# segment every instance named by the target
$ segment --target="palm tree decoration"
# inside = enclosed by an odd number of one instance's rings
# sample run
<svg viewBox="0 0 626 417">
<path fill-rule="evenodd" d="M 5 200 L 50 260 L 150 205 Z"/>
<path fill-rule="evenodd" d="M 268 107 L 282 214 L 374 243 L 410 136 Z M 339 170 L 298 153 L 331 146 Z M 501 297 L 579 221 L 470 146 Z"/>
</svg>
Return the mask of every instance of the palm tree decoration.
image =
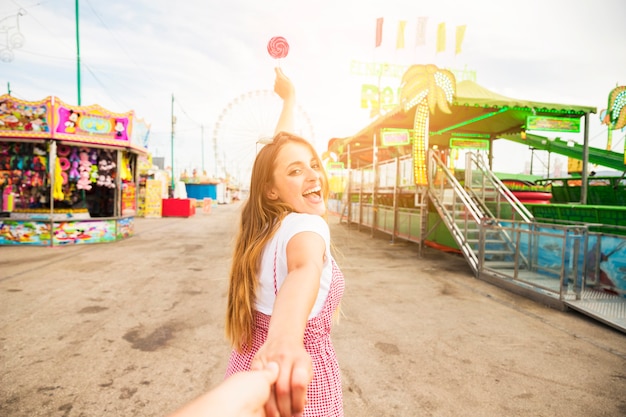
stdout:
<svg viewBox="0 0 626 417">
<path fill-rule="evenodd" d="M 609 94 L 607 111 L 603 123 L 608 125 L 607 150 L 611 150 L 612 134 L 612 130 L 616 129 L 620 129 L 626 126 L 626 86 L 620 86 L 613 89 Z M 626 163 L 626 154 L 625 156 L 625 165 Z"/>
<path fill-rule="evenodd" d="M 405 112 L 417 105 L 414 119 L 412 152 L 413 157 L 414 180 L 416 185 L 428 185 L 426 170 L 426 151 L 428 147 L 428 128 L 429 114 L 434 114 L 436 106 L 447 115 L 451 113 L 448 103 L 452 103 L 456 90 L 456 83 L 454 75 L 450 71 L 440 69 L 434 65 L 413 65 L 402 75 L 400 100 Z"/>
<path fill-rule="evenodd" d="M 626 125 L 626 86 L 615 87 L 610 93 L 609 96 L 607 116 L 613 129 L 620 129 Z"/>
</svg>

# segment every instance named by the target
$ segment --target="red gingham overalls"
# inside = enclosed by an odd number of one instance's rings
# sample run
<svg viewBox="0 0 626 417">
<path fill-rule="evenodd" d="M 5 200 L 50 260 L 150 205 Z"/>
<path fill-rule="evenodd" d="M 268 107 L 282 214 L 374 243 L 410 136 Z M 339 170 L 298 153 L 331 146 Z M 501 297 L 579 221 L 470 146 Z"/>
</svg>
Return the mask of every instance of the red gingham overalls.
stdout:
<svg viewBox="0 0 626 417">
<path fill-rule="evenodd" d="M 319 315 L 308 320 L 304 335 L 304 344 L 305 348 L 312 358 L 314 376 L 307 390 L 307 404 L 304 411 L 303 417 L 343 417 L 342 391 L 340 373 L 335 351 L 330 336 L 333 312 L 338 308 L 344 289 L 344 276 L 334 261 L 332 259 L 332 278 L 328 296 Z M 255 326 L 253 334 L 252 347 L 247 353 L 240 353 L 233 349 L 230 357 L 226 373 L 226 378 L 237 372 L 249 370 L 252 359 L 266 339 L 271 316 L 256 311 L 254 316 Z"/>
</svg>

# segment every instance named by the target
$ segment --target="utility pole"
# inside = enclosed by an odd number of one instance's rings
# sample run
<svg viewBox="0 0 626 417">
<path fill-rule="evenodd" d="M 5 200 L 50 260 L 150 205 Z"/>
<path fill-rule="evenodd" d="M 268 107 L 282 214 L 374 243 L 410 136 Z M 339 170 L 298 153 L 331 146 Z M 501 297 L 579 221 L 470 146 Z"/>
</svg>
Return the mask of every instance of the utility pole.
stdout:
<svg viewBox="0 0 626 417">
<path fill-rule="evenodd" d="M 77 58 L 77 103 L 80 107 L 81 103 L 81 76 L 80 53 L 79 30 L 79 0 L 75 0 L 75 16 L 76 36 Z"/>
<path fill-rule="evenodd" d="M 215 132 L 214 131 L 213 140 L 214 160 L 214 178 L 218 178 L 218 153 L 217 136 Z"/>
<path fill-rule="evenodd" d="M 172 194 L 174 191 L 174 184 L 175 186 L 174 179 L 174 136 L 175 124 L 176 120 L 174 114 L 174 96 L 172 93 L 171 100 L 171 182 Z"/>
<path fill-rule="evenodd" d="M 205 126 L 201 125 L 201 165 L 202 173 L 204 174 L 205 169 L 204 150 L 204 127 Z"/>
</svg>

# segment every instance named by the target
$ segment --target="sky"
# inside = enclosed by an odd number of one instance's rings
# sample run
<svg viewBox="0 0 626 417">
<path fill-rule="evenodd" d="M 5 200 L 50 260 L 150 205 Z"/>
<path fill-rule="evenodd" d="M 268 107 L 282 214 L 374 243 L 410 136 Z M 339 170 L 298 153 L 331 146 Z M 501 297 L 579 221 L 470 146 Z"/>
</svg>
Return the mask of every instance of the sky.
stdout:
<svg viewBox="0 0 626 417">
<path fill-rule="evenodd" d="M 131 111 L 150 125 L 149 150 L 171 165 L 173 149 L 175 171 L 199 169 L 219 176 L 224 169 L 236 175 L 249 169 L 260 139 L 272 133 L 281 104 L 273 92 L 274 68 L 278 65 L 295 84 L 298 103 L 296 131 L 312 141 L 322 153 L 331 138 L 352 136 L 371 122 L 370 109 L 360 107 L 362 85 L 379 83 L 378 77 L 354 72 L 354 63 L 385 63 L 396 65 L 428 64 L 474 72 L 477 83 L 499 94 L 519 99 L 596 107 L 599 113 L 606 108 L 608 96 L 613 87 L 626 84 L 626 2 L 620 0 L 573 2 L 569 0 L 476 0 L 472 1 L 344 0 L 265 0 L 184 0 L 177 2 L 161 0 L 78 0 L 79 10 L 76 15 L 75 0 L 0 0 L 0 94 L 9 93 L 23 100 L 36 101 L 52 95 L 71 105 L 78 104 L 77 38 L 80 52 L 81 105 L 97 104 L 116 113 Z M 527 147 L 499 139 L 494 145 L 494 171 L 517 173 L 527 172 L 531 153 Z M 590 146 L 605 148 L 608 134 L 598 115 L 590 116 Z M 280 60 L 269 56 L 266 45 L 273 36 L 283 36 L 289 44 L 289 54 Z M 533 154 L 535 174 L 546 170 L 549 157 L 553 166 L 564 158 L 537 151 Z M 437 24 L 446 23 L 446 50 L 436 53 Z M 418 17 L 426 17 L 425 45 L 415 46 Z M 405 20 L 405 48 L 396 49 L 397 28 L 399 21 Z M 455 28 L 467 26 L 460 53 L 455 54 Z M 624 151 L 624 132 L 613 133 L 614 150 Z M 382 44 L 375 48 L 377 18 L 383 18 Z M 400 78 L 381 77 L 381 86 L 398 87 Z M 10 36 L 17 31 L 22 35 L 23 44 L 11 44 Z M 566 138 L 582 142 L 582 134 Z"/>
</svg>

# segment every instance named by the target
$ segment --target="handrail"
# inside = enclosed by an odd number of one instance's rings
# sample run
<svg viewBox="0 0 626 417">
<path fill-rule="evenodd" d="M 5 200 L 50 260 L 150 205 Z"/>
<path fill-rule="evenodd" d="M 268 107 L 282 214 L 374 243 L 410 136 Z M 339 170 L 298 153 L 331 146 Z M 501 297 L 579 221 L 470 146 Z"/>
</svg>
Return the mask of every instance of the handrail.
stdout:
<svg viewBox="0 0 626 417">
<path fill-rule="evenodd" d="M 469 210 L 469 212 L 477 223 L 479 224 L 485 215 L 483 211 L 479 208 L 474 200 L 468 197 L 465 190 L 439 157 L 436 153 L 429 151 L 433 159 L 437 164 L 438 168 L 441 168 L 452 187 L 451 188 L 455 191 L 455 195 L 459 197 L 461 201 Z"/>
<path fill-rule="evenodd" d="M 481 155 L 469 152 L 466 157 L 482 172 L 483 176 L 487 178 L 498 192 L 502 195 L 520 217 L 524 221 L 528 223 L 533 221 L 534 218 L 532 214 L 502 182 L 486 165 Z M 470 166 L 465 169 L 471 169 L 471 164 L 465 164 Z"/>
<path fill-rule="evenodd" d="M 432 200 L 440 214 L 453 236 L 474 272 L 478 274 L 479 263 L 479 259 L 469 243 L 466 235 L 455 221 L 454 213 L 455 201 L 457 197 L 469 214 L 469 218 L 479 224 L 484 216 L 484 214 L 476 204 L 469 196 L 465 190 L 458 181 L 441 160 L 434 152 L 429 151 L 429 185 L 428 191 Z M 453 192 L 453 209 L 449 211 L 441 200 L 444 195 L 444 184 L 447 182 Z M 441 181 L 440 197 L 438 194 L 432 176 L 433 168 L 440 169 L 444 174 L 446 181 Z M 434 168 L 430 164 L 435 164 Z M 465 222 L 467 224 L 467 216 Z"/>
</svg>

